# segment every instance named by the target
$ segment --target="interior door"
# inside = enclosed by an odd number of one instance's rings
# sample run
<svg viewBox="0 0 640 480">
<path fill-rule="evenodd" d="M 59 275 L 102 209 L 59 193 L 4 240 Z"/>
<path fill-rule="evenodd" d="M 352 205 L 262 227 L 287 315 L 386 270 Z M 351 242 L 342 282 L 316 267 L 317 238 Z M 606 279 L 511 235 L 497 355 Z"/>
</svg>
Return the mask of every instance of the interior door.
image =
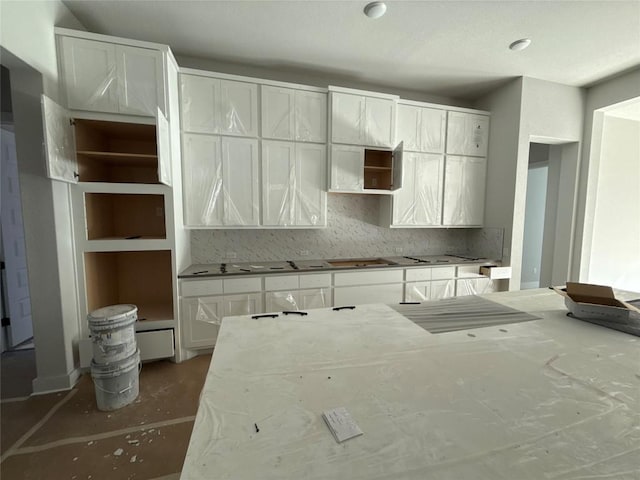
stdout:
<svg viewBox="0 0 640 480">
<path fill-rule="evenodd" d="M 46 156 L 47 174 L 49 178 L 70 183 L 78 183 L 78 166 L 76 158 L 76 151 L 74 133 L 71 116 L 68 111 L 57 104 L 43 94 L 41 98 Z"/>
<path fill-rule="evenodd" d="M 3 284 L 6 280 L 6 293 L 7 297 L 2 299 L 3 304 L 7 299 L 5 313 L 10 319 L 10 325 L 8 331 L 8 342 L 11 347 L 18 345 L 33 336 L 30 296 L 29 290 L 24 236 L 17 159 L 14 133 L 1 128 L 1 140 L 0 144 L 2 177 L 1 184 L 1 208 L 2 258 L 5 264 Z"/>
</svg>

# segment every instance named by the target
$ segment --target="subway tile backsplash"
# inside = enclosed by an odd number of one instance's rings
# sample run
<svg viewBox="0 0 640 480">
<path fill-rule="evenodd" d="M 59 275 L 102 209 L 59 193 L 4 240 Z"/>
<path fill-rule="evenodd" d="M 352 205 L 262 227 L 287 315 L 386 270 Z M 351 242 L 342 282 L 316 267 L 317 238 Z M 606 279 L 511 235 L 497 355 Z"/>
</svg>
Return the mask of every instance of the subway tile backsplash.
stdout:
<svg viewBox="0 0 640 480">
<path fill-rule="evenodd" d="M 330 259 L 414 255 L 432 255 L 452 253 L 467 254 L 497 259 L 501 257 L 502 245 L 502 229 L 448 229 L 444 228 L 422 229 L 392 229 L 378 226 L 380 196 L 375 195 L 332 194 L 328 195 L 328 226 L 324 229 L 202 230 L 191 230 L 192 263 L 213 263 L 239 261 L 264 261 L 326 258 Z"/>
</svg>

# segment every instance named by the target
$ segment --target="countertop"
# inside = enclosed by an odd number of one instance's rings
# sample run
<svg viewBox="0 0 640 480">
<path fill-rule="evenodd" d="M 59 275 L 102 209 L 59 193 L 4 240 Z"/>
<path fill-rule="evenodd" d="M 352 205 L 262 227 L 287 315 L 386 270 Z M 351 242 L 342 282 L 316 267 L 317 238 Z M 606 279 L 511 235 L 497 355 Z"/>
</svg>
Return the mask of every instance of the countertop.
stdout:
<svg viewBox="0 0 640 480">
<path fill-rule="evenodd" d="M 435 479 L 468 478 L 493 480 L 500 478 L 637 478 L 640 437 L 637 430 L 640 401 L 640 338 L 567 317 L 562 297 L 549 289 L 483 294 L 483 298 L 542 317 L 528 322 L 432 335 L 384 304 L 359 305 L 353 310 L 316 309 L 304 317 L 286 315 L 258 321 L 249 316 L 229 317 L 223 321 L 203 390 L 181 478 L 185 480 L 208 479 L 213 471 L 219 478 L 269 479 Z M 322 411 L 344 406 L 365 434 L 338 445 L 322 420 Z"/>
<path fill-rule="evenodd" d="M 454 266 L 474 264 L 483 265 L 500 265 L 498 260 L 462 255 L 420 255 L 416 256 L 405 256 L 373 257 L 349 259 L 335 259 L 289 260 L 265 262 L 238 262 L 203 264 L 193 264 L 179 274 L 177 278 L 225 277 L 243 275 L 255 275 L 298 272 L 303 273 L 333 271 L 331 272 L 359 269 L 401 268 L 412 267 Z M 385 263 L 363 266 L 357 265 L 370 260 L 378 260 Z M 334 266 L 329 262 L 353 262 L 354 266 Z"/>
</svg>

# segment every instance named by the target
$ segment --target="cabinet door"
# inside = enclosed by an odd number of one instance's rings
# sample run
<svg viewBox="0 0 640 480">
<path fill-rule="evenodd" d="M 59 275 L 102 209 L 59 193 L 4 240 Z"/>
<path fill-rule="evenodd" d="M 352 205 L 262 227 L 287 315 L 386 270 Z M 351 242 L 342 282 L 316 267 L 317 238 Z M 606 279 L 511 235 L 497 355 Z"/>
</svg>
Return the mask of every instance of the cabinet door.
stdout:
<svg viewBox="0 0 640 480">
<path fill-rule="evenodd" d="M 118 113 L 117 78 L 116 53 L 114 44 L 63 36 L 59 38 L 62 51 L 62 63 L 64 82 L 67 98 L 67 107 L 70 109 Z"/>
<path fill-rule="evenodd" d="M 327 95 L 326 93 L 295 90 L 295 139 L 300 142 L 307 142 L 326 143 L 327 139 Z"/>
<path fill-rule="evenodd" d="M 364 185 L 364 149 L 360 147 L 333 145 L 331 152 L 331 189 L 337 191 L 358 192 L 362 192 Z"/>
<path fill-rule="evenodd" d="M 169 125 L 165 117 L 159 107 L 156 107 L 156 128 L 157 150 L 158 172 L 158 177 L 160 182 L 171 187 L 172 182 L 171 169 L 171 155 L 170 136 Z"/>
<path fill-rule="evenodd" d="M 461 225 L 478 226 L 483 224 L 486 168 L 486 158 L 447 156 L 445 170 L 443 220 L 443 225 Z"/>
<path fill-rule="evenodd" d="M 458 155 L 481 156 L 486 156 L 487 150 L 488 137 L 489 117 L 485 115 L 481 115 L 459 112 L 448 112 L 447 131 L 447 153 Z"/>
<path fill-rule="evenodd" d="M 440 280 L 436 281 L 432 281 L 430 288 L 430 299 L 432 300 L 448 298 L 455 296 L 455 280 Z"/>
<path fill-rule="evenodd" d="M 70 183 L 77 183 L 78 179 L 78 170 L 74 134 L 71 118 L 68 111 L 57 104 L 43 94 L 41 100 L 46 154 L 47 174 L 49 178 Z"/>
<path fill-rule="evenodd" d="M 250 294 L 226 295 L 223 298 L 223 312 L 224 316 L 250 315 L 264 312 L 260 293 L 252 293 Z"/>
<path fill-rule="evenodd" d="M 223 185 L 221 149 L 221 138 L 216 136 L 191 134 L 183 134 L 183 193 L 185 225 L 190 226 L 210 226 L 223 224 Z"/>
<path fill-rule="evenodd" d="M 183 340 L 186 348 L 201 348 L 212 347 L 215 343 L 223 316 L 223 296 L 207 296 L 209 297 L 185 298 L 181 299 L 183 334 Z"/>
<path fill-rule="evenodd" d="M 265 305 L 264 312 L 270 312 L 295 311 L 302 309 L 298 302 L 298 291 L 282 291 L 280 292 L 265 292 Z"/>
<path fill-rule="evenodd" d="M 413 181 L 415 182 L 414 213 L 414 221 L 416 225 L 427 226 L 440 225 L 442 216 L 442 194 L 444 175 L 444 158 L 442 155 L 426 154 L 416 154 Z"/>
<path fill-rule="evenodd" d="M 120 113 L 126 114 L 155 116 L 158 108 L 166 113 L 164 83 L 164 60 L 163 53 L 155 50 L 117 45 L 116 50 L 118 64 L 119 94 L 119 107 Z"/>
<path fill-rule="evenodd" d="M 295 211 L 295 204 L 300 188 L 296 181 L 297 176 L 295 144 L 290 142 L 264 141 L 262 143 L 262 189 L 263 211 L 263 226 L 287 226 L 296 224 Z"/>
<path fill-rule="evenodd" d="M 219 108 L 220 100 L 220 81 L 212 78 L 190 75 L 180 74 L 181 96 L 180 94 L 181 104 L 180 108 L 182 120 L 182 131 L 187 132 L 215 134 L 217 130 L 216 112 Z"/>
<path fill-rule="evenodd" d="M 445 145 L 446 115 L 446 111 L 437 109 L 425 108 L 421 108 L 420 135 L 420 151 L 432 153 L 443 153 Z"/>
<path fill-rule="evenodd" d="M 262 137 L 266 138 L 286 140 L 294 140 L 295 136 L 295 91 L 291 89 L 268 86 L 262 86 L 261 91 Z"/>
<path fill-rule="evenodd" d="M 422 146 L 420 137 L 421 127 L 421 113 L 422 109 L 419 107 L 400 104 L 397 111 L 398 123 L 397 127 L 398 135 L 398 140 L 401 140 L 404 144 L 405 151 L 421 151 Z"/>
<path fill-rule="evenodd" d="M 297 304 L 300 310 L 305 310 L 317 308 L 324 308 L 332 306 L 331 297 L 331 290 L 328 288 L 324 289 L 320 288 L 320 289 L 301 290 L 297 292 L 298 300 Z"/>
<path fill-rule="evenodd" d="M 327 198 L 326 185 L 327 159 L 325 145 L 298 143 L 296 147 L 296 182 L 293 190 L 294 198 L 294 218 L 296 226 L 326 226 L 326 202 Z"/>
<path fill-rule="evenodd" d="M 370 97 L 366 97 L 366 145 L 375 146 L 381 146 L 390 148 L 394 145 L 395 123 L 395 109 L 396 105 L 395 100 Z"/>
<path fill-rule="evenodd" d="M 405 286 L 405 302 L 419 302 L 428 301 L 431 297 L 431 282 L 415 282 L 411 283 L 407 283 Z"/>
<path fill-rule="evenodd" d="M 333 92 L 331 93 L 332 111 L 332 142 L 355 145 L 365 145 L 365 97 L 357 95 Z"/>
<path fill-rule="evenodd" d="M 220 80 L 220 100 L 218 122 L 219 127 L 218 131 L 222 134 L 250 137 L 256 137 L 258 133 L 257 84 L 224 80 Z"/>
<path fill-rule="evenodd" d="M 222 137 L 222 164 L 224 216 L 224 226 L 255 226 L 260 224 L 259 213 L 260 200 L 259 187 L 258 141 L 254 139 Z"/>
<path fill-rule="evenodd" d="M 405 152 L 403 159 L 403 177 L 402 188 L 394 193 L 393 198 L 393 212 L 392 225 L 416 225 L 415 217 L 416 201 L 416 175 L 415 171 L 418 154 L 409 152 Z"/>
</svg>

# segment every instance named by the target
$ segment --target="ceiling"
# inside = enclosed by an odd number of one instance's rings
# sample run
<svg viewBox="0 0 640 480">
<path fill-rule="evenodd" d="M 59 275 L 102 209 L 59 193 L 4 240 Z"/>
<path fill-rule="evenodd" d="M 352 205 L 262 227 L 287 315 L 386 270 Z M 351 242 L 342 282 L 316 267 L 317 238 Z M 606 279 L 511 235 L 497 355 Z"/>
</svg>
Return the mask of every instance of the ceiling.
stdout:
<svg viewBox="0 0 640 480">
<path fill-rule="evenodd" d="M 358 82 L 451 97 L 473 99 L 513 77 L 527 76 L 574 86 L 588 86 L 602 79 L 640 65 L 640 1 L 509 1 L 387 1 L 387 14 L 378 19 L 371 19 L 362 14 L 366 1 L 147 1 L 62 0 L 89 31 L 111 35 L 168 44 L 177 56 L 198 57 L 282 71 L 328 74 L 340 85 L 340 81 Z M 524 37 L 532 38 L 532 45 L 517 53 L 508 49 L 509 43 Z"/>
</svg>

